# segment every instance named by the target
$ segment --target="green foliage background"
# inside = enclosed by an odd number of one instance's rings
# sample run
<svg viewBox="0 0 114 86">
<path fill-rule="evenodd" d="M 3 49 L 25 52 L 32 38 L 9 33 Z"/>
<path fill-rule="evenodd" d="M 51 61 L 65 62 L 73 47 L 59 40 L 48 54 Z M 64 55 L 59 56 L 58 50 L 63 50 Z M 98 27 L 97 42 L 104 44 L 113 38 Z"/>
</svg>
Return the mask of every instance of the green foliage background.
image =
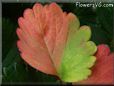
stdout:
<svg viewBox="0 0 114 86">
<path fill-rule="evenodd" d="M 24 9 L 29 8 L 33 8 L 31 7 L 35 4 L 33 3 L 3 3 L 2 6 L 2 45 L 3 43 L 2 52 L 2 58 L 3 68 L 2 66 L 3 76 L 2 83 L 5 84 L 20 84 L 25 83 L 23 84 L 29 83 L 33 84 L 44 83 L 54 83 L 58 84 L 61 82 L 57 80 L 56 77 L 51 76 L 40 72 L 39 71 L 34 69 L 24 62 L 21 58 L 19 54 L 19 52 L 16 45 L 16 41 L 18 40 L 16 33 L 16 29 L 18 26 L 17 22 L 18 18 L 19 17 L 23 15 L 23 13 Z M 104 43 L 109 45 L 112 51 L 114 48 L 114 41 L 113 36 L 114 38 L 113 31 L 113 8 L 95 8 L 97 9 L 89 8 L 80 8 L 75 6 L 75 3 L 59 3 L 59 4 L 62 8 L 64 11 L 71 12 L 75 13 L 79 19 L 81 23 L 81 25 L 88 25 L 90 26 L 92 31 L 92 35 L 91 40 L 95 42 L 97 45 L 100 44 Z"/>
</svg>

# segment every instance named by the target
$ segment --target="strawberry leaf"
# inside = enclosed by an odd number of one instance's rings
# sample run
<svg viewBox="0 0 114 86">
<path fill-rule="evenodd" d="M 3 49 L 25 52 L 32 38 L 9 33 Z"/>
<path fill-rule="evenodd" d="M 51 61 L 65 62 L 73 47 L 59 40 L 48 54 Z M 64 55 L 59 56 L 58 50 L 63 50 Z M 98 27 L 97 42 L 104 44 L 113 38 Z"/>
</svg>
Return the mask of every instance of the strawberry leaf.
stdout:
<svg viewBox="0 0 114 86">
<path fill-rule="evenodd" d="M 79 81 L 87 78 L 91 73 L 90 68 L 93 66 L 96 59 L 93 55 L 96 51 L 96 46 L 93 42 L 89 40 L 91 36 L 91 32 L 90 27 L 86 26 L 84 26 L 80 27 L 80 23 L 78 19 L 74 14 L 70 13 L 68 14 L 62 11 L 62 10 L 56 3 L 52 3 L 49 5 L 42 6 L 41 4 L 37 3 L 32 7 L 34 8 L 30 9 L 26 9 L 24 12 L 23 16 L 18 19 L 19 28 L 17 30 L 17 34 L 19 38 L 19 40 L 17 43 L 18 48 L 21 53 L 21 57 L 30 65 L 36 69 L 41 71 L 47 74 L 57 75 L 60 79 L 66 82 L 70 82 Z"/>
<path fill-rule="evenodd" d="M 70 19 L 73 19 L 71 23 L 70 21 L 69 33 L 67 43 L 65 48 L 64 51 L 61 63 L 60 70 L 59 68 L 58 72 L 62 80 L 66 82 L 74 82 L 79 81 L 85 79 L 91 74 L 91 70 L 88 68 L 91 68 L 93 66 L 96 59 L 93 55 L 96 51 L 97 49 L 95 44 L 91 41 L 89 41 L 91 34 L 91 32 L 90 27 L 86 26 L 81 26 L 83 27 L 78 28 L 79 26 L 79 22 L 77 18 L 71 18 L 75 16 L 72 14 L 70 14 L 68 15 Z M 72 27 L 74 26 L 75 24 L 75 27 Z M 73 26 L 72 25 L 73 23 Z"/>
</svg>

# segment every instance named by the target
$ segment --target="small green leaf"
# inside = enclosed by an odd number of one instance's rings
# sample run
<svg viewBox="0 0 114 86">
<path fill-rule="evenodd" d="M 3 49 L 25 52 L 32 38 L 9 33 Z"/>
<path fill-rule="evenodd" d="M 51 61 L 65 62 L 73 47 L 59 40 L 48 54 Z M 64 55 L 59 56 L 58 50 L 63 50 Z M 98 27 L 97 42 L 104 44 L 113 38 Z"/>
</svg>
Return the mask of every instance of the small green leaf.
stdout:
<svg viewBox="0 0 114 86">
<path fill-rule="evenodd" d="M 69 32 L 68 38 L 65 50 L 64 51 L 61 63 L 60 69 L 58 71 L 59 74 L 61 79 L 66 82 L 74 82 L 82 80 L 88 78 L 88 77 L 91 73 L 91 70 L 88 68 L 91 68 L 94 64 L 94 63 L 96 60 L 96 58 L 92 55 L 96 52 L 97 48 L 95 44 L 91 41 L 89 41 L 89 40 L 91 36 L 91 32 L 90 27 L 86 26 L 83 26 L 78 29 L 76 27 L 77 31 L 70 25 L 70 31 L 74 30 L 74 32 Z M 71 22 L 73 25 L 75 22 L 75 25 L 80 23 L 78 23 L 74 21 L 73 23 Z M 76 20 L 76 17 L 73 19 Z"/>
</svg>

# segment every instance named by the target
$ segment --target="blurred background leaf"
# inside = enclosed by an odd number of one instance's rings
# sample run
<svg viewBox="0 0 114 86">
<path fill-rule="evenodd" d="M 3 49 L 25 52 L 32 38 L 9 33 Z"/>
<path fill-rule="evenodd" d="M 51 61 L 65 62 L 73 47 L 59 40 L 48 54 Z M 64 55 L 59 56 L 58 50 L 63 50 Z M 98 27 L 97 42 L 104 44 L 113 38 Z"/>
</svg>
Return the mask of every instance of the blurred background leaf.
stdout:
<svg viewBox="0 0 114 86">
<path fill-rule="evenodd" d="M 13 45 L 13 44 L 16 39 L 15 28 L 17 27 L 14 22 L 13 24 L 9 19 L 6 19 L 2 18 L 2 28 L 3 26 L 2 31 L 2 41 L 3 45 L 2 47 L 3 49 L 2 50 L 3 54 L 2 52 L 3 57 L 2 55 L 2 60 L 4 60 L 8 52 Z"/>
<path fill-rule="evenodd" d="M 114 45 L 113 47 L 112 41 L 114 41 L 114 36 L 113 23 L 113 12 L 114 8 L 110 8 L 108 7 L 106 8 L 100 8 L 96 9 L 97 17 L 97 24 L 99 25 L 100 29 L 100 31 L 101 29 L 103 33 L 104 31 L 104 38 L 107 39 L 105 42 L 102 42 L 107 44 L 108 44 L 113 51 Z M 102 39 L 100 40 L 102 41 Z M 103 35 L 103 34 L 102 33 L 102 35 Z"/>
<path fill-rule="evenodd" d="M 3 54 L 2 58 L 3 66 L 3 84 L 8 83 L 8 84 L 21 83 L 47 83 L 55 83 L 59 84 L 60 83 L 56 78 L 56 77 L 45 74 L 34 69 L 28 65 L 27 64 L 27 63 L 22 60 L 19 54 L 19 52 L 16 45 L 16 41 L 18 40 L 16 34 L 16 28 L 18 27 L 17 23 L 18 17 L 22 16 L 23 15 L 23 11 L 27 8 L 32 8 L 32 7 L 34 3 L 3 3 L 2 6 L 2 44 Z M 112 50 L 114 49 L 113 28 L 113 8 L 96 8 L 94 9 L 90 7 L 91 8 L 80 8 L 75 6 L 75 3 L 59 3 L 63 10 L 68 12 L 72 12 L 77 15 L 81 23 L 81 25 L 88 25 L 90 26 L 92 31 L 92 35 L 91 40 L 95 42 L 97 45 L 103 43 L 108 44 Z"/>
</svg>

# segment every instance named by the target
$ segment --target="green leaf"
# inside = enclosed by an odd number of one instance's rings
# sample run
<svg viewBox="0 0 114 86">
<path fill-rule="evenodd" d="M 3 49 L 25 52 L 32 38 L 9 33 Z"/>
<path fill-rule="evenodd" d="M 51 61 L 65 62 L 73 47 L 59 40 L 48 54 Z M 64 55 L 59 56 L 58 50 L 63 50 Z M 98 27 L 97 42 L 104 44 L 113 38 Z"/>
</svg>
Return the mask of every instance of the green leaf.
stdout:
<svg viewBox="0 0 114 86">
<path fill-rule="evenodd" d="M 70 25 L 70 30 L 68 31 L 72 31 L 74 29 L 74 32 L 73 33 L 68 35 L 68 38 L 65 50 L 64 51 L 64 52 L 61 63 L 60 69 L 58 71 L 59 74 L 61 79 L 66 82 L 76 82 L 84 79 L 88 79 L 86 78 L 91 74 L 91 70 L 90 69 L 94 64 L 96 60 L 96 58 L 92 55 L 96 52 L 97 48 L 95 44 L 91 41 L 89 41 L 89 40 L 91 36 L 91 32 L 90 27 L 86 26 L 84 26 L 80 27 L 77 31 L 75 29 L 77 29 L 77 28 L 73 29 Z M 71 24 L 75 23 L 79 25 L 80 24 L 75 21 L 78 21 L 76 17 L 72 19 L 76 20 L 72 23 L 71 21 Z"/>
</svg>

